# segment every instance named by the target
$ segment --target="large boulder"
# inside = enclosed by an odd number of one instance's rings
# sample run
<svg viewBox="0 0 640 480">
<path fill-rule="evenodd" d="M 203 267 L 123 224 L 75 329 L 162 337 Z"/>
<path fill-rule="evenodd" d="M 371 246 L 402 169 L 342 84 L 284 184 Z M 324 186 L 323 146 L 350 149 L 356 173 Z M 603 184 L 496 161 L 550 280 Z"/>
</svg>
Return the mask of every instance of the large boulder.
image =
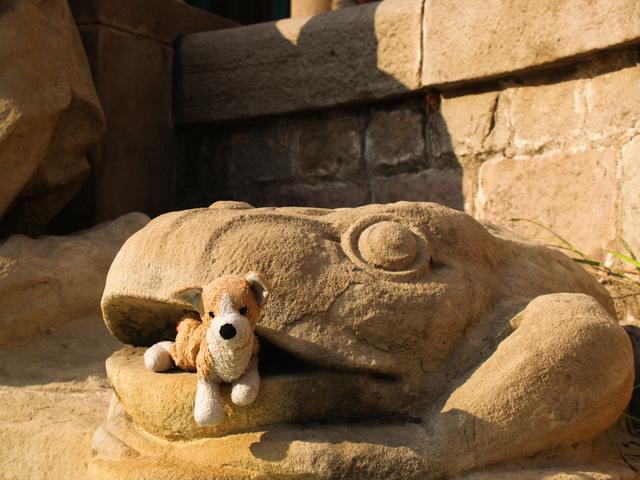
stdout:
<svg viewBox="0 0 640 480">
<path fill-rule="evenodd" d="M 118 250 L 128 237 L 145 225 L 150 220 L 145 214 L 132 213 L 83 232 L 67 236 L 48 236 L 32 239 L 22 235 L 13 235 L 0 244 L 0 347 L 47 331 L 68 321 L 99 312 L 100 299 L 109 267 Z"/>
<path fill-rule="evenodd" d="M 228 418 L 214 427 L 199 427 L 193 420 L 195 373 L 155 373 L 144 370 L 141 348 L 126 347 L 107 361 L 108 376 L 121 404 L 121 414 L 111 417 L 97 433 L 93 469 L 96 478 L 170 478 L 179 474 L 184 478 L 310 477 L 319 478 L 441 478 L 494 465 L 510 468 L 519 463 L 535 470 L 579 461 L 587 465 L 602 460 L 597 451 L 587 447 L 619 418 L 631 396 L 634 368 L 630 341 L 624 330 L 612 318 L 613 304 L 605 289 L 572 260 L 556 251 L 493 234 L 466 214 L 434 204 L 404 202 L 347 209 L 259 208 L 226 202 L 208 208 L 174 212 L 156 218 L 126 242 L 111 266 L 102 300 L 103 318 L 112 334 L 125 343 L 141 346 L 174 338 L 176 321 L 193 307 L 177 301 L 173 293 L 186 286 L 202 285 L 222 275 L 260 271 L 270 284 L 270 299 L 256 328 L 262 346 L 259 362 L 263 383 L 257 401 L 247 408 L 233 405 L 222 388 Z"/>
<path fill-rule="evenodd" d="M 76 28 L 66 0 L 8 0 L 3 3 L 0 18 L 0 63 L 2 70 L 0 77 L 0 217 L 3 223 L 2 232 L 17 232 L 32 235 L 41 233 L 49 222 L 77 192 L 89 173 L 89 164 L 85 156 L 88 148 L 99 141 L 104 129 L 105 120 L 93 85 L 87 60 Z"/>
</svg>

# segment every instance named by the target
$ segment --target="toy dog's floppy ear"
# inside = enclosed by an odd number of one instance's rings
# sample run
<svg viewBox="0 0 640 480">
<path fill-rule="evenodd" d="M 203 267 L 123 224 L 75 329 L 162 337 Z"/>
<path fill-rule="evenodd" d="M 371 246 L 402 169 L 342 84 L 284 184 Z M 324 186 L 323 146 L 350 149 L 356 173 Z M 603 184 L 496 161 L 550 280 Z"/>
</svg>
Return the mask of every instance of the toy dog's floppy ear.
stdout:
<svg viewBox="0 0 640 480">
<path fill-rule="evenodd" d="M 267 299 L 269 292 L 265 282 L 261 277 L 259 273 L 255 272 L 251 272 L 246 275 L 245 279 L 248 283 L 255 296 L 259 306 L 263 306 Z"/>
<path fill-rule="evenodd" d="M 177 300 L 184 303 L 188 304 L 202 316 L 204 315 L 204 307 L 202 299 L 202 287 L 188 287 L 179 290 L 173 293 L 172 297 Z"/>
</svg>

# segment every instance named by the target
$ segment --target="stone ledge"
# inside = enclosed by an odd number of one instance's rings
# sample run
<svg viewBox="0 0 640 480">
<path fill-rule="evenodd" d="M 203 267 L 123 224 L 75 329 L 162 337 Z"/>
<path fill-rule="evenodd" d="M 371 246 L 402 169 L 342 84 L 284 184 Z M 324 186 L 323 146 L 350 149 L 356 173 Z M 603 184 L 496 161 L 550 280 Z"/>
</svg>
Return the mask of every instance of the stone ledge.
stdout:
<svg viewBox="0 0 640 480">
<path fill-rule="evenodd" d="M 176 117 L 179 123 L 208 122 L 315 109 L 396 96 L 420 88 L 421 1 L 411 0 L 387 0 L 382 2 L 305 18 L 300 18 L 185 36 L 179 47 L 177 65 L 178 79 Z"/>
<path fill-rule="evenodd" d="M 528 0 L 470 0 L 463 2 L 452 2 L 448 0 L 426 0 L 424 22 L 424 58 L 422 84 L 426 86 L 441 86 L 465 83 L 494 78 L 521 71 L 533 69 L 558 62 L 569 62 L 574 58 L 605 49 L 640 41 L 640 3 L 635 0 L 554 0 L 543 2 L 536 2 Z"/>
<path fill-rule="evenodd" d="M 298 18 L 224 30 L 187 35 L 178 49 L 176 119 L 178 123 L 215 122 L 325 108 L 385 99 L 432 87 L 445 88 L 480 82 L 559 64 L 566 64 L 597 51 L 626 45 L 640 41 L 640 4 L 634 0 L 587 0 L 536 2 L 521 0 L 475 0 L 454 4 L 447 0 L 386 0 L 386 1 L 305 18 Z"/>
</svg>

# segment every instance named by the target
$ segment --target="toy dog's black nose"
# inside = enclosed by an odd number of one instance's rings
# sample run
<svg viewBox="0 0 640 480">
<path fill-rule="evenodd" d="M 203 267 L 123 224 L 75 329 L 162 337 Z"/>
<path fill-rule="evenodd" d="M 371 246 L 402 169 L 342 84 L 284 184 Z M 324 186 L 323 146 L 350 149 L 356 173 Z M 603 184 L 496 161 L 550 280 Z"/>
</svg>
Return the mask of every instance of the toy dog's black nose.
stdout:
<svg viewBox="0 0 640 480">
<path fill-rule="evenodd" d="M 236 334 L 236 328 L 231 324 L 227 323 L 227 324 L 222 325 L 219 331 L 221 337 L 226 340 L 232 339 Z"/>
</svg>

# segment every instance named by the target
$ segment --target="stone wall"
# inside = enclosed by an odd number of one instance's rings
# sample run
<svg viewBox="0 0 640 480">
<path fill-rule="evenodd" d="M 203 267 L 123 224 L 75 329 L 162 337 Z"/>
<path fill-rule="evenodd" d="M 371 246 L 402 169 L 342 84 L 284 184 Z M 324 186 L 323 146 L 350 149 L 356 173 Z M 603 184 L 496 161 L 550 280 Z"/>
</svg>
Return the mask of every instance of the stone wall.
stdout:
<svg viewBox="0 0 640 480">
<path fill-rule="evenodd" d="M 448 1 L 391 0 L 313 17 L 186 36 L 178 53 L 176 119 L 181 125 L 181 156 L 178 174 L 178 204 L 183 208 L 206 205 L 218 199 L 244 200 L 256 205 L 308 205 L 336 207 L 407 200 L 435 201 L 468 211 L 482 221 L 506 226 L 522 236 L 541 241 L 553 241 L 551 234 L 533 224 L 512 219 L 525 218 L 545 224 L 589 253 L 599 257 L 621 236 L 640 251 L 640 227 L 636 221 L 640 208 L 640 5 L 633 1 L 547 2 L 545 9 L 525 1 L 493 2 L 469 1 L 462 12 L 451 11 Z M 490 10 L 494 27 L 487 30 L 485 16 Z"/>
<path fill-rule="evenodd" d="M 183 135 L 183 156 L 180 166 L 179 203 L 182 208 L 208 204 L 221 198 L 246 201 L 259 206 L 311 205 L 322 207 L 343 207 L 408 200 L 428 200 L 463 209 L 462 172 L 458 165 L 441 161 L 429 153 L 427 119 L 431 117 L 425 95 L 357 107 L 255 120 L 237 125 L 188 129 Z"/>
</svg>

